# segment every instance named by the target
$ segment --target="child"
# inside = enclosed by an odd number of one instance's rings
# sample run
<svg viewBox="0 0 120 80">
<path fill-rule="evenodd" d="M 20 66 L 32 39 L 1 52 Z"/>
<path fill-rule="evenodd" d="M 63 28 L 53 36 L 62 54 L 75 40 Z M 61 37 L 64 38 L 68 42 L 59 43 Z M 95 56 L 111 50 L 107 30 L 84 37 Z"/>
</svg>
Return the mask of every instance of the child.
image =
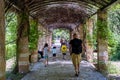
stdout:
<svg viewBox="0 0 120 80">
<path fill-rule="evenodd" d="M 45 43 L 43 50 L 43 52 L 45 60 L 44 65 L 45 63 L 45 68 L 48 64 L 48 58 L 49 48 L 47 43 Z"/>
<path fill-rule="evenodd" d="M 56 60 L 56 52 L 57 54 L 56 50 L 56 46 L 53 46 L 52 52 L 53 54 L 53 60 Z"/>
<path fill-rule="evenodd" d="M 61 47 L 61 50 L 63 55 L 63 59 L 65 59 L 66 54 L 67 50 L 67 47 L 65 43 L 63 43 Z"/>
</svg>

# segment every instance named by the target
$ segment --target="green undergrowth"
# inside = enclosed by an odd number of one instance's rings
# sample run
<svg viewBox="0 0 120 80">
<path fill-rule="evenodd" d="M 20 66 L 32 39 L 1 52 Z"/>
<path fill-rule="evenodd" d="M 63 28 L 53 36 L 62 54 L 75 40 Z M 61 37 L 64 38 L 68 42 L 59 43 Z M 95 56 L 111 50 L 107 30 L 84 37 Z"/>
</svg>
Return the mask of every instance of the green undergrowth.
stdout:
<svg viewBox="0 0 120 80">
<path fill-rule="evenodd" d="M 8 72 L 6 72 L 6 78 L 12 80 L 21 80 L 24 76 L 26 74 L 21 74 L 19 73 L 15 74 Z"/>
<path fill-rule="evenodd" d="M 119 65 L 114 64 L 111 62 L 109 62 L 108 65 L 108 73 L 111 74 L 120 74 L 120 70 Z"/>
<path fill-rule="evenodd" d="M 25 74 L 16 73 L 16 74 L 12 73 L 15 67 L 15 58 L 12 58 L 12 60 L 14 60 L 14 61 L 12 61 L 13 63 L 9 63 L 12 64 L 9 69 L 8 68 L 6 69 L 6 77 L 8 80 L 21 80 L 21 78 L 23 78 L 23 77 Z M 7 65 L 9 65 L 8 63 Z M 11 60 L 10 61 L 11 62 Z M 9 62 L 9 61 L 8 61 Z"/>
</svg>

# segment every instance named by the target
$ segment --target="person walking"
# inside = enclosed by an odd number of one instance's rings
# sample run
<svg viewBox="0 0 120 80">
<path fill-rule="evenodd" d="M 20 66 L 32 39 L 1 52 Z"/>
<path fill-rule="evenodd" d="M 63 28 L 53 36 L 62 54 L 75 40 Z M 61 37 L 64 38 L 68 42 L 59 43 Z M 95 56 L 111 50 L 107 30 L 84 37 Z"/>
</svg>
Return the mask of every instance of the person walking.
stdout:
<svg viewBox="0 0 120 80">
<path fill-rule="evenodd" d="M 56 46 L 53 46 L 52 50 L 53 58 L 54 62 L 56 60 L 57 48 Z"/>
<path fill-rule="evenodd" d="M 61 49 L 61 50 L 63 57 L 64 61 L 66 59 L 67 47 L 65 43 L 63 43 Z"/>
<path fill-rule="evenodd" d="M 81 60 L 82 46 L 82 41 L 80 38 L 79 40 L 76 33 L 73 34 L 73 38 L 74 39 L 70 40 L 69 45 L 70 43 L 69 48 L 69 49 L 72 61 L 75 71 L 75 76 L 77 76 L 78 78 L 79 74 L 79 68 Z"/>
<path fill-rule="evenodd" d="M 44 60 L 45 68 L 48 64 L 48 58 L 49 48 L 47 43 L 45 43 L 43 50 L 43 55 L 44 53 L 45 62 Z"/>
</svg>

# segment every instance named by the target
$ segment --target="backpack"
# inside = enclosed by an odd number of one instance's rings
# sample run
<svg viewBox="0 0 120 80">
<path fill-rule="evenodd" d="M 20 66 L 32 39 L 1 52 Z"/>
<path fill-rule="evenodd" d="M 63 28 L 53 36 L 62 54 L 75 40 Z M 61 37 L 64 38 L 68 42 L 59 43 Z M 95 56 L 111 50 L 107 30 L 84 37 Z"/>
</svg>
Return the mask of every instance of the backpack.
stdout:
<svg viewBox="0 0 120 80">
<path fill-rule="evenodd" d="M 66 52 L 67 50 L 67 49 L 66 45 L 62 45 L 61 50 L 62 52 Z"/>
</svg>

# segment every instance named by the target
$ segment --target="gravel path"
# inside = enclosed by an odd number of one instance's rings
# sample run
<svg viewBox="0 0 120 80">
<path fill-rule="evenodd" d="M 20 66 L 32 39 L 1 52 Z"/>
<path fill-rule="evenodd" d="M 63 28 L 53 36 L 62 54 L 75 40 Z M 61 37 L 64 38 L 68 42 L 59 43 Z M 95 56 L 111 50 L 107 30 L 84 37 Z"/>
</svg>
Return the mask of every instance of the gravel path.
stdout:
<svg viewBox="0 0 120 80">
<path fill-rule="evenodd" d="M 109 74 L 109 79 L 107 79 L 101 74 L 95 70 L 94 66 L 90 63 L 86 61 L 83 60 L 82 62 L 81 60 L 80 71 L 79 77 L 75 77 L 74 74 L 75 74 L 74 69 L 69 55 L 68 53 L 65 61 L 64 59 L 63 61 L 62 56 L 58 48 L 58 52 L 56 61 L 53 61 L 52 56 L 52 54 L 49 55 L 49 65 L 46 67 L 44 67 L 43 60 L 40 60 L 40 61 L 36 63 L 32 63 L 30 66 L 30 72 L 20 80 L 120 80 L 120 75 L 116 74 L 118 75 L 114 74 Z M 12 66 L 13 66 L 15 62 L 15 58 L 13 58 L 6 61 L 7 66 L 6 64 L 6 71 L 7 71 L 11 72 L 12 68 Z M 112 62 L 114 61 L 110 62 L 114 65 L 116 65 L 119 69 L 120 63 L 120 62 Z"/>
<path fill-rule="evenodd" d="M 80 72 L 79 77 L 76 77 L 74 76 L 75 72 L 74 74 L 74 69 L 71 61 L 69 56 L 68 54 L 66 60 L 64 60 L 63 61 L 62 56 L 61 54 L 57 54 L 57 60 L 55 61 L 52 60 L 52 55 L 50 55 L 49 61 L 49 65 L 46 67 L 45 68 L 42 60 L 39 62 L 35 63 L 31 65 L 31 69 L 30 73 L 29 73 L 20 80 L 107 80 L 104 76 L 95 70 L 94 66 L 90 63 L 86 61 L 81 61 L 80 70 Z"/>
</svg>

